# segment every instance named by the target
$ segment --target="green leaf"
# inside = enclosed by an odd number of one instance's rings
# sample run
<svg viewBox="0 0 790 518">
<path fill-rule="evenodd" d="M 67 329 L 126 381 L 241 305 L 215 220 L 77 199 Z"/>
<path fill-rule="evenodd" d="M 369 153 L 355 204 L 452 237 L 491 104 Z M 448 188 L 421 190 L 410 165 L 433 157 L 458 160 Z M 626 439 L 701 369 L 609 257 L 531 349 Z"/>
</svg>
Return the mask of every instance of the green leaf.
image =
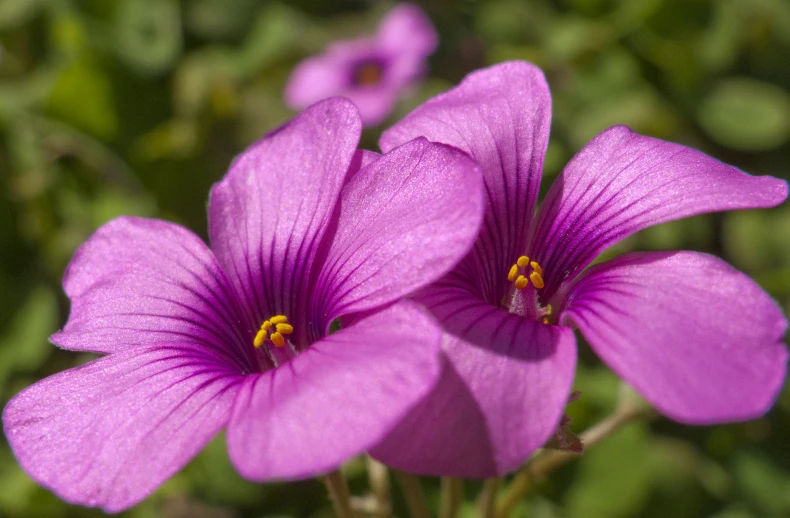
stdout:
<svg viewBox="0 0 790 518">
<path fill-rule="evenodd" d="M 12 319 L 8 328 L 0 339 L 0 387 L 3 386 L 8 375 L 15 371 L 31 372 L 40 367 L 51 353 L 52 347 L 48 341 L 48 336 L 56 330 L 57 322 L 57 304 L 54 296 L 48 289 L 41 287 L 33 291 Z"/>
<path fill-rule="evenodd" d="M 635 423 L 620 430 L 600 443 L 592 447 L 581 457 L 576 480 L 568 492 L 566 507 L 568 516 L 583 516 L 587 518 L 610 518 L 633 516 L 646 501 L 650 488 L 653 468 L 648 448 L 648 429 L 643 423 Z"/>
<path fill-rule="evenodd" d="M 105 140 L 111 140 L 116 134 L 118 125 L 110 79 L 91 59 L 83 58 L 72 63 L 61 72 L 55 83 L 47 103 L 49 111 L 55 116 L 79 129 Z"/>
<path fill-rule="evenodd" d="M 173 0 L 123 0 L 116 14 L 115 33 L 118 53 L 129 65 L 143 73 L 158 74 L 166 71 L 180 54 L 182 45 L 180 14 L 178 4 Z"/>
<path fill-rule="evenodd" d="M 763 151 L 776 148 L 790 139 L 790 94 L 778 86 L 748 78 L 732 78 L 719 83 L 701 103 L 698 113 L 699 121 L 705 131 L 715 140 L 721 144 L 742 151 Z"/>
<path fill-rule="evenodd" d="M 790 511 L 790 472 L 782 468 L 770 459 L 751 451 L 742 451 L 735 456 L 734 463 L 734 475 L 738 485 L 748 499 L 765 513 L 774 516 L 787 516 Z"/>
</svg>

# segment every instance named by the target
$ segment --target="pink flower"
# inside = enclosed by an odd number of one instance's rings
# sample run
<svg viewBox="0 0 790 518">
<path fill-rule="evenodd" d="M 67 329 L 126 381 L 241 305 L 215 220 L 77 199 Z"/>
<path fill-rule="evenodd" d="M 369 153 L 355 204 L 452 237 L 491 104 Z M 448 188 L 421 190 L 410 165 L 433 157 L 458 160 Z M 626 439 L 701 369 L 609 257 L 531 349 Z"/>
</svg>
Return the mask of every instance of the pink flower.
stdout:
<svg viewBox="0 0 790 518">
<path fill-rule="evenodd" d="M 579 329 L 600 358 L 666 416 L 689 425 L 755 419 L 770 408 L 785 379 L 788 352 L 782 340 L 788 323 L 775 303 L 749 278 L 714 256 L 693 252 L 630 253 L 589 268 L 591 262 L 602 250 L 645 227 L 705 212 L 777 206 L 787 198 L 787 183 L 772 177 L 753 177 L 688 147 L 642 136 L 620 125 L 600 133 L 575 156 L 553 184 L 536 215 L 535 210 L 550 125 L 551 99 L 542 71 L 527 63 L 512 62 L 471 73 L 458 87 L 428 101 L 384 134 L 380 142 L 384 151 L 418 136 L 458 147 L 473 156 L 483 168 L 488 204 L 482 229 L 472 252 L 452 272 L 417 296 L 443 324 L 446 363 L 439 385 L 372 454 L 394 467 L 419 473 L 477 477 L 498 475 L 514 469 L 551 436 L 561 419 L 573 382 L 576 354 L 573 326 Z"/>
<path fill-rule="evenodd" d="M 285 100 L 290 107 L 298 110 L 326 97 L 343 96 L 348 98 L 358 106 L 364 126 L 373 126 L 382 122 L 390 112 L 401 93 L 424 73 L 426 59 L 437 47 L 437 35 L 430 21 L 418 6 L 402 3 L 389 12 L 381 22 L 377 32 L 374 36 L 348 41 L 340 41 L 329 44 L 323 54 L 306 59 L 295 68 L 286 87 Z"/>
<path fill-rule="evenodd" d="M 457 150 L 418 139 L 380 157 L 355 152 L 362 127 L 355 107 L 347 100 L 334 98 L 317 104 L 243 153 L 211 192 L 209 208 L 210 247 L 188 229 L 165 221 L 124 217 L 105 224 L 76 252 L 64 276 L 64 288 L 73 303 L 68 322 L 51 340 L 64 349 L 105 353 L 105 357 L 45 379 L 19 393 L 2 412 L 6 436 L 22 467 L 35 479 L 67 501 L 118 511 L 138 502 L 187 463 L 219 430 L 226 428 L 230 459 L 242 475 L 254 481 L 305 478 L 337 468 L 342 462 L 374 445 L 433 385 L 439 373 L 440 328 L 415 303 L 395 301 L 445 274 L 468 252 L 482 220 L 481 176 L 474 162 Z M 348 313 L 364 313 L 354 323 L 330 335 L 330 322 Z"/>
</svg>

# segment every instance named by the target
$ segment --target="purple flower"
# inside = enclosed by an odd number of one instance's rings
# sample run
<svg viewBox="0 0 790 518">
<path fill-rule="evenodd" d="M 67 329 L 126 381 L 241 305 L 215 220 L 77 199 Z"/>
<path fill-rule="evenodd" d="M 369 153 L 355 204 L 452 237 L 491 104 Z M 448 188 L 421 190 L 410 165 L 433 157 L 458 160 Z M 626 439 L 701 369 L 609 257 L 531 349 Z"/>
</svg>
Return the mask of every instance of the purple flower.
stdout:
<svg viewBox="0 0 790 518">
<path fill-rule="evenodd" d="M 482 220 L 482 179 L 475 163 L 459 151 L 418 138 L 382 156 L 355 152 L 361 130 L 357 109 L 345 99 L 324 100 L 250 148 L 234 162 L 227 176 L 212 189 L 209 206 L 210 248 L 186 228 L 165 221 L 122 217 L 103 226 L 77 251 L 65 274 L 64 287 L 73 304 L 67 326 L 51 338 L 56 345 L 71 350 L 107 353 L 103 358 L 45 379 L 18 394 L 3 411 L 4 430 L 21 465 L 33 478 L 66 500 L 117 512 L 139 501 L 179 469 L 225 426 L 230 457 L 242 476 L 255 481 L 302 478 L 328 471 L 377 442 L 432 386 L 439 374 L 440 329 L 413 302 L 393 302 L 445 274 L 469 251 Z M 353 324 L 329 335 L 332 320 L 350 313 L 363 313 Z"/>
<path fill-rule="evenodd" d="M 534 217 L 550 124 L 551 97 L 541 70 L 527 63 L 511 62 L 470 74 L 458 87 L 428 101 L 383 135 L 381 146 L 384 151 L 417 136 L 459 147 L 474 157 L 483 168 L 488 202 L 483 227 L 472 251 L 457 268 L 417 297 L 444 324 L 446 365 L 437 388 L 372 453 L 391 466 L 420 473 L 476 477 L 494 476 L 515 469 L 556 430 L 569 396 L 575 368 L 576 348 L 572 327 L 578 327 L 602 360 L 668 417 L 691 425 L 752 419 L 768 411 L 783 383 L 788 353 L 782 342 L 787 323 L 776 304 L 749 278 L 713 256 L 692 252 L 630 253 L 587 269 L 593 259 L 608 246 L 647 226 L 705 212 L 775 206 L 787 198 L 787 183 L 771 177 L 753 177 L 690 148 L 637 134 L 620 125 L 602 132 L 580 151 L 557 178 Z"/>
<path fill-rule="evenodd" d="M 400 94 L 425 72 L 425 60 L 437 47 L 437 35 L 430 21 L 418 6 L 407 4 L 401 4 L 389 12 L 381 22 L 376 35 L 348 41 L 340 41 L 329 44 L 323 54 L 305 59 L 294 70 L 286 87 L 285 98 L 287 104 L 297 110 L 329 96 L 345 96 L 358 106 L 364 126 L 373 126 L 382 122 L 391 111 Z"/>
</svg>

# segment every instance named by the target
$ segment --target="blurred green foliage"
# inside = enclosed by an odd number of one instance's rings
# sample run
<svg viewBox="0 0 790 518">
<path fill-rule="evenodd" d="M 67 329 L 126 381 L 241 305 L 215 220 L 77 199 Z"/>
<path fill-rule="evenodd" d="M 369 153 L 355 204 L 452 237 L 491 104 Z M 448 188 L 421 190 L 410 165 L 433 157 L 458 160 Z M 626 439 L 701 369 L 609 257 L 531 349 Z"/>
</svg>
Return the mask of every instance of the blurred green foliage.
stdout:
<svg viewBox="0 0 790 518">
<path fill-rule="evenodd" d="M 87 360 L 87 356 L 56 350 L 46 339 L 69 315 L 59 280 L 72 253 L 100 224 L 122 213 L 173 219 L 205 237 L 207 192 L 239 151 L 293 115 L 282 105 L 282 88 L 294 64 L 330 41 L 372 31 L 381 15 L 393 4 L 347 0 L 258 2 L 251 0 L 1 0 L 0 7 L 0 403 L 40 378 Z M 429 97 L 453 85 L 471 70 L 506 59 L 525 59 L 542 66 L 552 87 L 554 117 L 546 170 L 549 181 L 585 142 L 609 125 L 623 123 L 643 133 L 691 145 L 751 173 L 790 177 L 790 2 L 783 0 L 429 0 L 422 4 L 440 31 L 441 43 L 425 83 L 398 105 L 393 121 Z M 774 411 L 751 423 L 691 428 L 660 418 L 627 427 L 538 485 L 517 508 L 517 514 L 539 517 L 706 516 L 725 518 L 790 516 L 790 391 L 786 386 Z M 137 517 L 331 516 L 331 509 L 318 482 L 256 486 L 239 478 L 228 461 L 221 436 L 155 495 L 123 515 Z M 759 281 L 787 311 L 790 307 L 790 209 L 786 206 L 771 210 L 702 216 L 649 229 L 617 245 L 609 255 L 632 249 L 693 249 L 718 254 Z M 0 445 L 0 515 L 12 517 L 100 516 L 101 512 L 67 505 L 27 478 L 3 441 Z M 583 397 L 568 408 L 578 431 L 601 419 L 613 408 L 618 382 L 583 345 L 577 386 Z M 347 466 L 353 490 L 362 495 L 366 487 L 363 465 L 358 459 Z M 481 483 L 466 482 L 463 516 L 474 516 L 472 501 Z M 379 128 L 366 132 L 362 145 L 375 149 Z M 430 500 L 437 501 L 438 482 L 424 479 Z M 396 491 L 395 509 L 403 517 L 406 505 Z"/>
</svg>

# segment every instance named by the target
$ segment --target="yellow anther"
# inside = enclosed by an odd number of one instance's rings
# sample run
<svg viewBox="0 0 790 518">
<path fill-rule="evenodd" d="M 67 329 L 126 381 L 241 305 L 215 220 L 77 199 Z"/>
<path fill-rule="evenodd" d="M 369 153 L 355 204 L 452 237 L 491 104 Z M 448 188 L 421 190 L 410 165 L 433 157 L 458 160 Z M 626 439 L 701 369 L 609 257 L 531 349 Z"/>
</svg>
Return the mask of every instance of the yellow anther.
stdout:
<svg viewBox="0 0 790 518">
<path fill-rule="evenodd" d="M 552 307 L 550 304 L 546 306 L 546 315 L 551 315 L 552 313 Z"/>
<path fill-rule="evenodd" d="M 292 333 L 293 332 L 293 328 L 294 327 L 289 324 L 283 323 L 276 325 L 276 332 L 278 333 L 287 335 Z"/>
<path fill-rule="evenodd" d="M 254 339 L 253 343 L 255 348 L 259 348 L 267 338 L 267 331 L 266 331 L 262 329 L 260 330 L 259 330 Z"/>
<path fill-rule="evenodd" d="M 542 269 L 537 262 L 533 261 L 531 261 L 530 265 L 534 271 L 535 271 L 540 275 L 542 276 L 543 272 L 542 273 Z"/>
<path fill-rule="evenodd" d="M 515 279 L 518 273 L 518 265 L 514 264 L 511 268 L 508 275 L 508 281 L 511 282 Z"/>
<path fill-rule="evenodd" d="M 293 326 L 287 323 L 287 317 L 284 315 L 276 315 L 271 317 L 263 322 L 254 339 L 253 344 L 255 348 L 260 348 L 268 338 L 275 346 L 280 347 L 284 346 L 285 342 L 283 335 L 287 335 L 292 334 L 294 330 Z M 269 335 L 270 330 L 274 331 Z"/>
<path fill-rule="evenodd" d="M 530 264 L 530 260 L 528 256 L 522 256 L 518 258 L 517 263 L 518 266 L 523 268 Z"/>
<path fill-rule="evenodd" d="M 523 275 L 519 275 L 515 282 L 515 285 L 517 289 L 521 289 L 525 288 L 528 284 L 529 283 L 528 279 L 524 276 Z"/>
<path fill-rule="evenodd" d="M 540 289 L 544 287 L 544 282 L 542 277 L 538 271 L 533 271 L 530 275 L 530 279 L 535 287 L 535 288 Z"/>
</svg>

